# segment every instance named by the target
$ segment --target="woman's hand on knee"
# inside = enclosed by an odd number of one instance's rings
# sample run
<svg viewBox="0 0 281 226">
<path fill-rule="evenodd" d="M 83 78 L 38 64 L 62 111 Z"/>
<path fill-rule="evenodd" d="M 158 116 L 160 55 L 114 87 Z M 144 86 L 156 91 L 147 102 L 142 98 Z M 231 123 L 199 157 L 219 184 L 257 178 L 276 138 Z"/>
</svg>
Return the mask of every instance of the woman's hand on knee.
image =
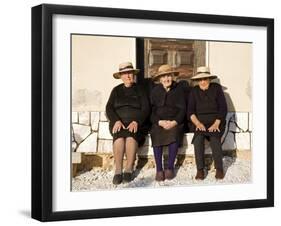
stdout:
<svg viewBox="0 0 281 226">
<path fill-rule="evenodd" d="M 196 127 L 196 131 L 199 131 L 197 130 L 202 131 L 206 131 L 206 129 L 204 125 L 205 124 L 203 124 L 200 122 L 195 125 Z"/>
<path fill-rule="evenodd" d="M 208 128 L 208 131 L 211 132 L 220 132 L 219 126 L 214 124 L 212 126 Z"/>
<path fill-rule="evenodd" d="M 135 133 L 137 132 L 138 128 L 138 123 L 136 121 L 132 121 L 128 126 L 127 128 L 130 132 Z"/>
<path fill-rule="evenodd" d="M 125 127 L 121 121 L 119 120 L 120 121 L 116 121 L 113 127 L 112 132 L 113 134 L 118 132 L 122 129 L 121 128 L 125 129 Z"/>
<path fill-rule="evenodd" d="M 212 125 L 212 126 L 208 128 L 208 131 L 211 132 L 216 132 L 216 131 L 220 132 L 219 126 L 220 124 L 220 120 L 216 120 Z"/>
</svg>

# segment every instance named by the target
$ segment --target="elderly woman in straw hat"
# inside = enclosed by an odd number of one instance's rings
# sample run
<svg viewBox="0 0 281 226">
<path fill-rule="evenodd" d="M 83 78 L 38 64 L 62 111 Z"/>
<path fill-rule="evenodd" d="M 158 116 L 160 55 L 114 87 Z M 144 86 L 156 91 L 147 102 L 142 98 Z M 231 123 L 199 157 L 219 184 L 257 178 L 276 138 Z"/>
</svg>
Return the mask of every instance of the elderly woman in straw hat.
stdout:
<svg viewBox="0 0 281 226">
<path fill-rule="evenodd" d="M 106 113 L 109 120 L 109 128 L 113 138 L 113 151 L 115 163 L 115 174 L 113 178 L 113 184 L 119 184 L 123 182 L 129 182 L 133 179 L 132 176 L 137 146 L 144 143 L 145 135 L 142 129 L 143 121 L 149 116 L 150 110 L 149 101 L 143 89 L 135 83 L 135 76 L 139 71 L 139 69 L 134 69 L 132 63 L 128 62 L 119 64 L 119 71 L 113 74 L 114 79 L 121 79 L 122 83 L 113 88 L 106 106 Z M 123 158 L 126 153 L 127 164 L 123 173 Z"/>
<path fill-rule="evenodd" d="M 152 124 L 151 131 L 151 135 L 152 143 L 156 165 L 156 175 L 155 180 L 160 181 L 173 179 L 175 175 L 174 168 L 174 164 L 177 154 L 179 145 L 181 144 L 183 136 L 183 123 L 186 112 L 184 93 L 183 89 L 175 81 L 175 77 L 178 76 L 179 72 L 175 71 L 168 65 L 161 65 L 159 68 L 157 73 L 151 78 L 156 82 L 160 83 L 151 90 L 151 105 L 152 109 L 151 120 Z M 163 148 L 164 146 L 168 146 L 168 163 L 167 168 L 163 170 L 162 162 Z"/>
<path fill-rule="evenodd" d="M 224 94 L 221 85 L 210 81 L 218 77 L 211 74 L 209 67 L 202 66 L 197 68 L 197 74 L 190 79 L 198 83 L 191 91 L 188 104 L 188 116 L 194 125 L 195 129 L 194 136 L 192 142 L 194 144 L 196 164 L 197 166 L 197 173 L 195 179 L 200 180 L 204 180 L 204 145 L 205 139 L 209 140 L 216 170 L 216 179 L 223 179 L 224 177 L 222 157 L 222 153 L 221 136 L 223 135 L 225 127 L 225 119 L 227 112 L 227 106 Z"/>
</svg>

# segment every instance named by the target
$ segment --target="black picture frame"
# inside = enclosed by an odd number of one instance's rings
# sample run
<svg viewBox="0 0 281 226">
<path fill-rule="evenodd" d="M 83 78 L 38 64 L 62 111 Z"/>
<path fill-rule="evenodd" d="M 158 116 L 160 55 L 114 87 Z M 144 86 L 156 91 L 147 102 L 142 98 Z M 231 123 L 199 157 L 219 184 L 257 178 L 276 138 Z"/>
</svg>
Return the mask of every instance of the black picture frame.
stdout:
<svg viewBox="0 0 281 226">
<path fill-rule="evenodd" d="M 240 209 L 247 208 L 270 207 L 274 206 L 274 94 L 274 19 L 262 18 L 197 14 L 126 9 L 57 5 L 43 4 L 32 8 L 32 218 L 42 221 L 71 220 L 76 219 L 118 217 L 141 215 L 162 214 L 188 212 L 219 210 Z M 189 22 L 231 25 L 242 25 L 263 27 L 267 28 L 267 91 L 266 95 L 267 103 L 267 171 L 267 195 L 266 199 L 250 200 L 187 204 L 176 204 L 156 206 L 151 206 L 86 210 L 78 210 L 54 212 L 52 208 L 53 197 L 52 192 L 52 186 L 53 182 L 52 177 L 52 146 L 53 142 L 52 133 L 53 90 L 52 67 L 52 19 L 55 14 L 88 16 L 136 19 Z"/>
</svg>

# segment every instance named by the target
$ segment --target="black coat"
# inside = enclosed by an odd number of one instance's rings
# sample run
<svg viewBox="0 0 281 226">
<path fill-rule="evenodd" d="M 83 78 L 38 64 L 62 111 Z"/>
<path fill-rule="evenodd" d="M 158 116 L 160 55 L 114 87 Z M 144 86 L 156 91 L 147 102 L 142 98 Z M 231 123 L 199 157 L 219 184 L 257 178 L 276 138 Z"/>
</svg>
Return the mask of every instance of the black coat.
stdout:
<svg viewBox="0 0 281 226">
<path fill-rule="evenodd" d="M 114 141 L 120 137 L 132 137 L 136 139 L 140 146 L 143 142 L 146 131 L 144 131 L 143 124 L 146 119 L 149 115 L 150 111 L 149 101 L 145 91 L 142 87 L 134 83 L 131 87 L 125 87 L 123 83 L 113 88 L 110 96 L 106 106 L 106 114 L 109 120 L 109 129 Z M 112 129 L 116 121 L 121 120 L 123 124 L 127 127 L 132 121 L 136 121 L 138 124 L 138 129 L 137 133 L 131 133 L 126 129 L 122 129 L 118 133 L 112 134 Z"/>
<path fill-rule="evenodd" d="M 182 143 L 183 133 L 183 122 L 186 115 L 186 109 L 185 94 L 183 88 L 175 82 L 172 83 L 171 89 L 167 92 L 161 84 L 154 87 L 151 93 L 151 105 L 152 109 L 151 118 L 152 126 L 151 130 L 152 146 L 160 146 L 167 145 L 174 142 Z M 178 125 L 170 130 L 166 130 L 158 125 L 159 120 L 175 120 Z"/>
<path fill-rule="evenodd" d="M 188 119 L 193 114 L 195 114 L 199 121 L 204 124 L 207 130 L 215 121 L 217 119 L 221 120 L 220 127 L 220 132 L 196 131 L 195 130 L 194 138 L 198 134 L 203 134 L 207 136 L 217 136 L 221 137 L 223 135 L 225 128 L 225 120 L 227 112 L 227 105 L 223 91 L 221 85 L 214 83 L 210 83 L 208 90 L 201 90 L 198 85 L 194 87 L 191 91 L 189 96 L 188 111 Z"/>
</svg>

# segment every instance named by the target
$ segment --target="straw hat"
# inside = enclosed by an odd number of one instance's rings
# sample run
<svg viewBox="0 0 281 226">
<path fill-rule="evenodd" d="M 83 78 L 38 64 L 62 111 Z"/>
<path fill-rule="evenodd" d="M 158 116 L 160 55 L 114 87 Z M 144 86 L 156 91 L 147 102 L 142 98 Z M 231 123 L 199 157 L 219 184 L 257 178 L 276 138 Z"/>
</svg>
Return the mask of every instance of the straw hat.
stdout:
<svg viewBox="0 0 281 226">
<path fill-rule="evenodd" d="M 198 80 L 203 78 L 207 78 L 214 79 L 218 77 L 216 75 L 212 75 L 210 72 L 210 68 L 205 66 L 200 66 L 202 67 L 198 67 L 197 70 L 196 75 L 190 78 L 193 80 Z"/>
<path fill-rule="evenodd" d="M 174 70 L 173 69 L 171 66 L 166 64 L 167 65 L 162 65 L 158 68 L 158 72 L 152 76 L 152 79 L 155 80 L 159 79 L 162 76 L 169 74 L 174 74 L 174 76 L 178 76 L 179 74 L 179 72 Z"/>
<path fill-rule="evenodd" d="M 135 69 L 133 68 L 133 64 L 130 62 L 125 62 L 120 64 L 119 65 L 119 71 L 114 73 L 113 76 L 115 79 L 119 79 L 121 75 L 121 73 L 126 72 L 134 72 L 132 73 L 136 75 L 140 70 L 139 69 Z"/>
</svg>

